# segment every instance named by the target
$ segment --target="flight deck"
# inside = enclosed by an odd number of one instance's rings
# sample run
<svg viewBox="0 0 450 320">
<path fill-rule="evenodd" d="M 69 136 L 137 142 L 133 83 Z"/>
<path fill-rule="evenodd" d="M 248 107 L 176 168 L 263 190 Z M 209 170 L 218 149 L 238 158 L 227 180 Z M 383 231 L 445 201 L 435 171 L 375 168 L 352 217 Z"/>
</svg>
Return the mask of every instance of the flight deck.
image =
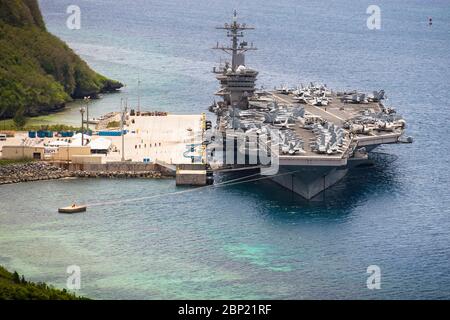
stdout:
<svg viewBox="0 0 450 320">
<path fill-rule="evenodd" d="M 284 187 L 309 199 L 342 179 L 349 169 L 368 160 L 368 153 L 380 145 L 399 142 L 405 130 L 406 122 L 394 109 L 386 106 L 386 98 L 384 90 L 367 92 L 351 91 L 338 92 L 330 89 L 327 85 L 318 83 L 300 84 L 294 87 L 283 86 L 272 91 L 256 88 L 257 71 L 247 65 L 245 53 L 257 48 L 242 39 L 244 31 L 255 29 L 246 24 L 237 22 L 236 11 L 231 22 L 216 29 L 226 30 L 226 35 L 231 40 L 229 45 L 217 44 L 214 48 L 229 54 L 232 58 L 212 69 L 220 85 L 215 94 L 223 99 L 213 103 L 208 109 L 217 115 L 216 128 L 219 137 L 231 135 L 234 146 L 236 141 L 249 141 L 243 145 L 229 149 L 234 153 L 236 149 L 242 155 L 248 156 L 258 154 L 266 149 L 273 159 L 278 160 L 279 170 L 270 179 Z M 257 136 L 257 143 L 249 142 L 252 136 Z M 413 142 L 410 137 L 407 142 Z M 241 163 L 234 166 L 241 167 Z"/>
</svg>

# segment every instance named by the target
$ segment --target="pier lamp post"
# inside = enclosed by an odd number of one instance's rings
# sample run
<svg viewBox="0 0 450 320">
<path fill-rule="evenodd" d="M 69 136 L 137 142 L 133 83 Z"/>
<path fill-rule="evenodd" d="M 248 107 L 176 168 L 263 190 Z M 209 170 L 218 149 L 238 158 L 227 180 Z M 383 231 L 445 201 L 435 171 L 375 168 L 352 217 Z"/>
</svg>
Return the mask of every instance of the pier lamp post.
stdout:
<svg viewBox="0 0 450 320">
<path fill-rule="evenodd" d="M 81 146 L 85 145 L 84 144 L 84 118 L 85 108 L 83 107 L 80 108 L 81 117 L 81 121 L 82 133 L 82 137 Z"/>
<path fill-rule="evenodd" d="M 138 94 L 138 111 L 140 115 L 141 110 L 140 101 L 141 103 L 140 99 L 141 101 L 140 96 L 140 85 L 141 83 L 140 76 L 138 76 L 138 90 L 137 88 Z"/>
<path fill-rule="evenodd" d="M 127 111 L 127 102 L 125 102 L 125 106 L 124 104 L 122 111 L 121 109 L 121 136 L 122 152 L 121 162 L 125 161 L 125 146 L 124 135 L 124 131 L 125 119 Z"/>
<path fill-rule="evenodd" d="M 84 99 L 86 107 L 86 122 L 87 132 L 89 132 L 89 106 L 90 96 L 85 96 Z"/>
</svg>

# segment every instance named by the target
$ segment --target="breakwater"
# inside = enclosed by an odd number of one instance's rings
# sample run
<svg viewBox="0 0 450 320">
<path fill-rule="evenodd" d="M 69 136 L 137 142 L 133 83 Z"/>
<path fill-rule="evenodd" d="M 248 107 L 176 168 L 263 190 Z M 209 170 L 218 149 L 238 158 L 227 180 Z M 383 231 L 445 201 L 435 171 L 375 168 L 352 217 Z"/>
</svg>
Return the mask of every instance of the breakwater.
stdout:
<svg viewBox="0 0 450 320">
<path fill-rule="evenodd" d="M 158 165 L 148 167 L 137 167 L 138 171 L 130 163 L 126 166 L 100 166 L 92 167 L 88 166 L 85 168 L 63 164 L 50 163 L 44 162 L 30 162 L 28 163 L 22 163 L 6 165 L 0 167 L 0 185 L 23 182 L 69 178 L 71 177 L 76 178 L 149 178 L 156 179 L 169 176 L 171 174 Z"/>
</svg>

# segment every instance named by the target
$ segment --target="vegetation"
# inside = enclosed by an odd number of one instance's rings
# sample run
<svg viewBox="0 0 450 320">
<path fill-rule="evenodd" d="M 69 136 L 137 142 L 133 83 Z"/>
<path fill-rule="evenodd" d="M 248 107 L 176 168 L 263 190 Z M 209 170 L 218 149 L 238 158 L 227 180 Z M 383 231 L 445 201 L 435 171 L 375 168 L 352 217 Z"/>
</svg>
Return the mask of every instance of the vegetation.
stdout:
<svg viewBox="0 0 450 320">
<path fill-rule="evenodd" d="M 18 127 L 13 119 L 1 120 L 0 123 L 0 132 L 9 131 L 36 131 L 40 130 L 49 131 L 81 131 L 81 127 L 76 127 L 68 125 L 62 124 L 44 124 L 37 122 L 32 121 L 35 118 L 29 118 L 24 126 Z"/>
<path fill-rule="evenodd" d="M 25 111 L 23 107 L 20 107 L 16 112 L 13 119 L 14 125 L 19 129 L 21 129 L 25 126 L 26 122 Z"/>
<path fill-rule="evenodd" d="M 107 128 L 116 128 L 120 127 L 120 122 L 118 121 L 111 121 L 107 124 Z"/>
<path fill-rule="evenodd" d="M 19 121 L 18 125 L 22 124 L 23 116 L 34 116 L 55 111 L 63 108 L 68 101 L 86 96 L 96 97 L 98 93 L 114 91 L 122 87 L 121 83 L 106 78 L 96 73 L 68 47 L 66 43 L 47 32 L 38 4 L 37 0 L 0 0 L 0 118 L 11 118 L 16 116 Z"/>
<path fill-rule="evenodd" d="M 9 272 L 4 268 L 0 266 L 0 300 L 75 300 L 88 299 L 83 297 L 79 297 L 69 292 L 65 289 L 57 289 L 44 283 L 35 283 L 26 281 L 23 275 L 21 276 L 16 272 L 13 273 Z"/>
<path fill-rule="evenodd" d="M 64 131 L 81 131 L 81 127 L 76 127 L 68 125 L 60 124 L 53 124 L 49 125 L 33 125 L 27 126 L 25 127 L 27 131 L 37 131 L 41 130 L 46 131 L 53 131 L 57 132 Z"/>
<path fill-rule="evenodd" d="M 36 160 L 30 159 L 24 159 L 14 160 L 0 159 L 0 167 L 3 166 L 14 164 L 20 164 L 27 163 L 35 161 Z"/>
</svg>

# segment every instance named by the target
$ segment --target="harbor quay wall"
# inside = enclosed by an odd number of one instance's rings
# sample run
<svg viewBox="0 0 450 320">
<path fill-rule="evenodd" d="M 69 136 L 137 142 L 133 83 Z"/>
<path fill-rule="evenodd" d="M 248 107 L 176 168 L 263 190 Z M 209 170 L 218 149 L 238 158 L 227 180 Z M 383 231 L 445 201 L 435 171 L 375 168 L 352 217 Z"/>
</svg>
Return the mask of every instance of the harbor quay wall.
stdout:
<svg viewBox="0 0 450 320">
<path fill-rule="evenodd" d="M 206 166 L 203 164 L 180 164 L 176 166 L 176 185 L 184 185 L 199 186 L 203 186 L 208 184 L 208 180 Z"/>
<path fill-rule="evenodd" d="M 52 164 L 65 169 L 72 172 L 82 171 L 90 173 L 103 173 L 112 175 L 116 174 L 121 176 L 125 173 L 129 175 L 138 177 L 150 172 L 158 173 L 162 176 L 175 176 L 175 172 L 165 167 L 158 164 L 152 163 L 123 162 L 94 163 L 75 163 L 57 162 L 53 162 Z"/>
<path fill-rule="evenodd" d="M 156 179 L 166 177 L 174 177 L 176 173 L 164 167 L 156 164 L 135 164 L 131 163 L 123 164 L 75 164 L 59 162 L 33 161 L 34 162 L 12 164 L 0 166 L 0 185 L 23 182 L 69 178 L 151 178 Z"/>
</svg>

